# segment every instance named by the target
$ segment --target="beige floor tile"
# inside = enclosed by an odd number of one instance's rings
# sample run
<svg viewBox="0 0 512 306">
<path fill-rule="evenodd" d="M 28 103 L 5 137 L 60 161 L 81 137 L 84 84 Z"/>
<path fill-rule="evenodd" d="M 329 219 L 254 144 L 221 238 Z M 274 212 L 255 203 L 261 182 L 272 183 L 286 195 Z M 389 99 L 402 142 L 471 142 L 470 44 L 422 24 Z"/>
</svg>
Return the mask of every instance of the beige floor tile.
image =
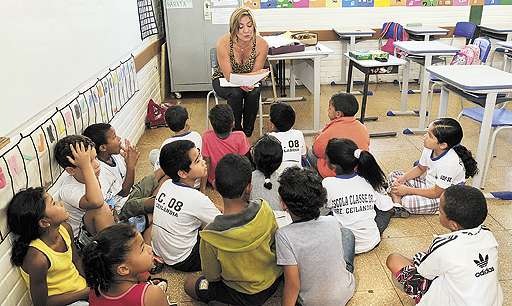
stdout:
<svg viewBox="0 0 512 306">
<path fill-rule="evenodd" d="M 439 221 L 439 215 L 432 215 L 430 216 L 425 216 L 425 218 L 429 223 L 437 234 L 445 234 L 450 232 L 450 231 L 442 226 Z M 502 231 L 506 229 L 502 226 L 489 214 L 484 223 L 492 232 Z"/>
<path fill-rule="evenodd" d="M 501 287 L 502 285 L 503 295 L 504 301 L 503 306 L 512 306 L 512 281 L 510 280 L 506 280 L 508 281 L 500 281 Z"/>
<path fill-rule="evenodd" d="M 436 233 L 432 227 L 423 216 L 414 216 L 414 215 L 406 219 L 400 218 L 392 218 L 390 223 L 388 227 L 384 232 L 382 236 L 386 238 L 399 238 L 406 237 L 425 236 L 432 237 Z"/>
<path fill-rule="evenodd" d="M 512 237 L 511 233 L 506 231 L 496 232 L 495 231 L 494 235 L 498 243 L 499 270 L 499 280 L 512 280 Z"/>
<path fill-rule="evenodd" d="M 502 226 L 506 229 L 512 229 L 512 204 L 508 201 L 502 201 L 490 200 L 488 206 L 489 214 Z"/>
<path fill-rule="evenodd" d="M 382 266 L 386 268 L 386 260 L 389 254 L 394 253 L 399 253 L 409 258 L 413 258 L 411 257 L 418 252 L 422 251 L 426 251 L 429 247 L 433 239 L 433 236 L 418 236 L 416 237 L 394 238 L 383 239 L 379 245 L 374 251 L 377 255 Z"/>
<path fill-rule="evenodd" d="M 381 264 L 375 252 L 371 250 L 371 252 L 363 254 L 357 255 L 355 258 L 355 273 L 354 273 L 356 280 L 356 291 L 380 290 L 384 290 L 393 289 L 393 284 L 386 278 L 386 273 L 388 273 L 387 268 Z"/>
<path fill-rule="evenodd" d="M 395 306 L 402 305 L 398 296 L 394 290 L 369 290 L 367 291 L 362 291 L 356 292 L 352 298 L 347 305 L 350 306 L 362 305 L 369 306 L 384 306 L 382 305 L 391 306 Z"/>
</svg>

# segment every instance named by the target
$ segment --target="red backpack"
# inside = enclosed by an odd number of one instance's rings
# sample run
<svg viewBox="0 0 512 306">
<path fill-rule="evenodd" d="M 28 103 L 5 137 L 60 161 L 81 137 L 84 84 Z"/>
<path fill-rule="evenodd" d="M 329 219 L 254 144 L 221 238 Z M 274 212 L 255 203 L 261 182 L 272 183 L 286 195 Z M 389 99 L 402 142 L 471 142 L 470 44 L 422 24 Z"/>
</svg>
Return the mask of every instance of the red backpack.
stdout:
<svg viewBox="0 0 512 306">
<path fill-rule="evenodd" d="M 168 108 L 173 105 L 168 103 L 156 104 L 151 98 L 148 103 L 146 117 L 145 122 L 147 128 L 152 128 L 163 127 L 167 126 L 165 119 L 165 113 Z"/>
</svg>

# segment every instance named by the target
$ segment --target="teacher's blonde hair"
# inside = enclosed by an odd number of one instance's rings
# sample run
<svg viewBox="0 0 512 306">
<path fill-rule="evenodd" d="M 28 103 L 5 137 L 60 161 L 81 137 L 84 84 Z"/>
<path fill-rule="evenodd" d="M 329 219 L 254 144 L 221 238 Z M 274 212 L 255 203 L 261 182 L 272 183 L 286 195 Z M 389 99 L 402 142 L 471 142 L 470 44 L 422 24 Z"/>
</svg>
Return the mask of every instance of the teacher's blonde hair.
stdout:
<svg viewBox="0 0 512 306">
<path fill-rule="evenodd" d="M 256 36 L 256 23 L 253 15 L 251 11 L 248 9 L 244 7 L 240 7 L 235 10 L 231 15 L 229 24 L 230 26 L 230 30 L 229 28 L 231 40 L 234 40 L 239 30 L 239 24 L 242 17 L 247 16 L 250 18 L 253 26 L 254 40 Z"/>
</svg>

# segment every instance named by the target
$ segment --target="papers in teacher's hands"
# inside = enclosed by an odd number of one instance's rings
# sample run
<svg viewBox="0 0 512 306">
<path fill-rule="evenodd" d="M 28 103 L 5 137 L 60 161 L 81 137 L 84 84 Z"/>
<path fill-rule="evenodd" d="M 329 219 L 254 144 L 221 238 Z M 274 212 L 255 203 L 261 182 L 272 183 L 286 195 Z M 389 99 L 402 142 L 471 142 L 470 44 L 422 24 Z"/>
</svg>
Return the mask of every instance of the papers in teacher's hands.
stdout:
<svg viewBox="0 0 512 306">
<path fill-rule="evenodd" d="M 241 86 L 253 86 L 268 75 L 269 71 L 265 71 L 256 73 L 236 74 L 232 73 L 230 77 L 230 81 L 228 82 L 224 79 L 227 83 L 229 83 L 238 87 Z M 232 86 L 223 86 L 222 78 L 221 81 L 220 86 L 225 87 L 234 87 Z"/>
</svg>

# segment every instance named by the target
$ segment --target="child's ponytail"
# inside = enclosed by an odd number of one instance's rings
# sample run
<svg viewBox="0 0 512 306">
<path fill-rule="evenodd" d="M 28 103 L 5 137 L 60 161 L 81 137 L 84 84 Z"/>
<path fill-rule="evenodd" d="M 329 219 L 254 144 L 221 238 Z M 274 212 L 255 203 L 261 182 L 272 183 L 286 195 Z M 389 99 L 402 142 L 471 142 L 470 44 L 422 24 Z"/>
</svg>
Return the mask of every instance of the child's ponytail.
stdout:
<svg viewBox="0 0 512 306">
<path fill-rule="evenodd" d="M 357 171 L 359 175 L 367 180 L 374 190 L 379 191 L 383 191 L 386 187 L 386 177 L 383 171 L 371 153 L 367 151 L 361 150 L 360 154 L 359 154 Z"/>
<path fill-rule="evenodd" d="M 469 150 L 464 146 L 459 144 L 459 145 L 454 146 L 453 149 L 457 154 L 463 163 L 464 164 L 465 172 L 465 177 L 466 179 L 470 177 L 472 177 L 478 173 L 478 169 L 476 160 L 474 159 L 470 150 Z"/>
<path fill-rule="evenodd" d="M 128 224 L 115 224 L 103 230 L 96 235 L 95 239 L 84 248 L 82 258 L 86 280 L 89 287 L 95 290 L 96 295 L 99 295 L 99 288 L 103 291 L 108 291 L 113 283 L 116 279 L 116 270 L 118 265 L 124 262 L 129 251 L 130 247 L 130 241 L 136 237 L 136 233 L 133 227 Z"/>
<path fill-rule="evenodd" d="M 472 177 L 478 173 L 477 163 L 472 154 L 467 148 L 460 144 L 463 137 L 463 131 L 459 122 L 452 118 L 439 118 L 432 122 L 432 133 L 437 139 L 438 143 L 446 143 L 448 147 L 447 150 L 451 148 L 454 150 L 464 164 L 465 172 L 465 179 Z"/>
<path fill-rule="evenodd" d="M 271 190 L 273 186 L 270 179 L 271 175 L 278 169 L 282 162 L 283 152 L 281 144 L 277 138 L 268 134 L 263 136 L 258 140 L 254 146 L 253 154 L 253 158 L 256 166 L 256 169 L 260 171 L 264 174 L 265 180 L 263 185 L 266 189 Z"/>
<path fill-rule="evenodd" d="M 44 217 L 46 206 L 44 199 L 45 193 L 45 189 L 38 187 L 40 188 L 31 188 L 18 192 L 12 199 L 8 205 L 7 212 L 7 218 L 8 226 L 12 233 L 15 234 L 11 255 L 11 261 L 16 266 L 21 266 L 27 253 L 30 243 L 34 240 L 40 238 L 40 230 L 39 221 Z"/>
<path fill-rule="evenodd" d="M 369 183 L 376 191 L 380 191 L 384 189 L 386 184 L 386 178 L 384 173 L 371 153 L 367 151 L 360 150 L 352 140 L 348 139 L 343 139 L 333 138 L 328 143 L 326 150 L 326 154 L 331 165 L 335 167 L 335 171 L 337 175 L 349 174 L 355 171 Z"/>
</svg>

